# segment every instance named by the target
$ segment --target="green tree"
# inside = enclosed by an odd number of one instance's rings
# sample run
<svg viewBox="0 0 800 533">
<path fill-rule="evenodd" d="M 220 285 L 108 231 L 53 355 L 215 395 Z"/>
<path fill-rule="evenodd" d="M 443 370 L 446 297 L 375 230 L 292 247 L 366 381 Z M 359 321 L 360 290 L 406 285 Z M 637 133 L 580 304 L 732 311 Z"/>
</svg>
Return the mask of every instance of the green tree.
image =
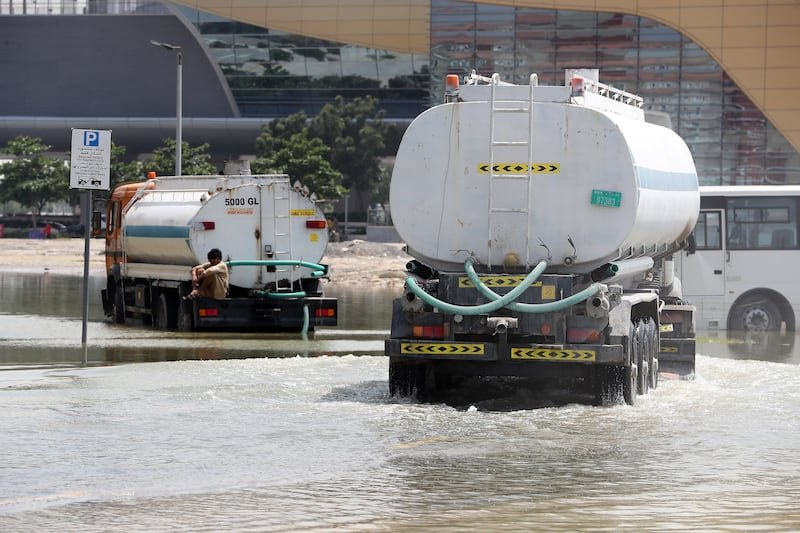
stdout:
<svg viewBox="0 0 800 533">
<path fill-rule="evenodd" d="M 3 176 L 0 186 L 0 201 L 14 201 L 24 206 L 32 208 L 34 212 L 33 223 L 47 203 L 68 198 L 69 188 L 69 170 L 64 160 L 44 155 L 51 147 L 42 143 L 42 139 L 25 136 L 20 136 L 11 140 L 2 151 L 14 157 L 13 161 L 0 165 L 0 172 Z"/>
<path fill-rule="evenodd" d="M 143 177 L 143 170 L 142 163 L 136 160 L 128 162 L 124 160 L 126 149 L 124 146 L 117 145 L 112 142 L 111 148 L 110 177 L 110 186 L 111 190 L 120 183 L 128 181 L 132 181 Z M 174 157 L 173 159 L 173 170 L 174 168 Z"/>
<path fill-rule="evenodd" d="M 357 98 L 348 102 L 338 95 L 333 104 L 327 104 L 318 115 L 313 118 L 309 127 L 310 135 L 322 139 L 323 143 L 331 148 L 329 159 L 333 167 L 343 174 L 343 186 L 356 189 L 362 198 L 362 207 L 364 195 L 370 199 L 378 192 L 381 175 L 380 156 L 387 154 L 386 145 L 384 140 L 389 134 L 389 128 L 383 121 L 385 112 L 377 108 L 377 100 L 371 97 Z"/>
<path fill-rule="evenodd" d="M 181 175 L 202 175 L 217 174 L 218 170 L 211 162 L 211 156 L 208 152 L 210 147 L 207 142 L 196 147 L 191 147 L 188 142 L 182 140 L 181 169 Z M 165 138 L 161 146 L 155 149 L 153 158 L 144 163 L 143 168 L 146 172 L 154 171 L 158 176 L 171 176 L 175 174 L 175 138 Z"/>
<path fill-rule="evenodd" d="M 341 184 L 341 174 L 333 168 L 326 158 L 330 149 L 317 138 L 309 138 L 307 128 L 287 134 L 297 122 L 297 117 L 291 116 L 286 124 L 274 124 L 282 120 L 274 121 L 271 126 L 265 126 L 257 141 L 257 159 L 251 163 L 251 171 L 256 174 L 287 173 L 292 181 L 298 180 L 322 201 L 333 201 L 343 197 L 348 191 Z M 275 136 L 270 129 L 285 132 L 280 136 Z"/>
</svg>

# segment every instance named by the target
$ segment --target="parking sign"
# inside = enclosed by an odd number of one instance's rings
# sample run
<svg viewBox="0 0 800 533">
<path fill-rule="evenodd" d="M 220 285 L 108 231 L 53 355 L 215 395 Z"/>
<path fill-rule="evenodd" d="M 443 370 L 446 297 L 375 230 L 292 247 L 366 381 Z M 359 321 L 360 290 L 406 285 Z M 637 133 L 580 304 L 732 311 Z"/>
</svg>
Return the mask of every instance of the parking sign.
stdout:
<svg viewBox="0 0 800 533">
<path fill-rule="evenodd" d="M 110 190 L 110 182 L 111 130 L 72 129 L 71 156 L 70 189 Z"/>
</svg>

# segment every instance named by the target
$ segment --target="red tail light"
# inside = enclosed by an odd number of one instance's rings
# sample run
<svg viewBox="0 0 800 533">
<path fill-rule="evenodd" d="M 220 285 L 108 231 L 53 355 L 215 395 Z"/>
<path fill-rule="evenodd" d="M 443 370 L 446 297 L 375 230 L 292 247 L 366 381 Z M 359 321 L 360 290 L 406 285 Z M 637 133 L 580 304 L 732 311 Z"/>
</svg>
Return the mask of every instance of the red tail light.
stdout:
<svg viewBox="0 0 800 533">
<path fill-rule="evenodd" d="M 412 330 L 412 334 L 414 337 L 425 338 L 433 338 L 440 339 L 444 338 L 445 334 L 444 329 L 444 325 L 435 325 L 431 326 L 413 326 Z"/>
<path fill-rule="evenodd" d="M 315 317 L 321 318 L 328 317 L 334 317 L 335 315 L 335 309 L 331 308 L 318 308 L 316 309 L 315 310 Z"/>
<path fill-rule="evenodd" d="M 215 228 L 215 222 L 213 221 L 202 221 L 202 225 L 204 230 L 214 230 Z"/>
<path fill-rule="evenodd" d="M 306 228 L 313 229 L 324 229 L 328 226 L 326 220 L 306 220 Z"/>
<path fill-rule="evenodd" d="M 200 308 L 198 311 L 198 315 L 201 317 L 215 317 L 219 315 L 219 309 L 215 308 Z"/>
</svg>

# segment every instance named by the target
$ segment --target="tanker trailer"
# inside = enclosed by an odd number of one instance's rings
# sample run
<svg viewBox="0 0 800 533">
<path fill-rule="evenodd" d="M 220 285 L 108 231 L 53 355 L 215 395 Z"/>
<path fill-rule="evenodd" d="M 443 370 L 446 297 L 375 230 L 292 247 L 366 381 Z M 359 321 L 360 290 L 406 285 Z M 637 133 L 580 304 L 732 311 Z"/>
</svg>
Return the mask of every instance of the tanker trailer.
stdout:
<svg viewBox="0 0 800 533">
<path fill-rule="evenodd" d="M 328 273 L 327 265 L 320 264 L 328 242 L 327 222 L 313 195 L 285 175 L 246 175 L 151 177 L 143 182 L 124 184 L 114 188 L 106 210 L 107 225 L 105 235 L 107 286 L 102 292 L 104 311 L 117 323 L 136 321 L 163 329 L 200 330 L 311 331 L 317 326 L 335 326 L 337 322 L 337 299 L 323 297 L 321 281 Z M 191 290 L 191 268 L 207 261 L 207 253 L 214 248 L 220 249 L 229 270 L 229 290 L 226 298 L 183 299 Z"/>
<path fill-rule="evenodd" d="M 700 212 L 696 169 L 687 146 L 671 129 L 645 121 L 642 98 L 598 82 L 596 70 L 567 71 L 564 86 L 539 86 L 535 73 L 524 86 L 472 74 L 460 88 L 456 76 L 448 76 L 445 102 L 421 113 L 407 129 L 399 147 L 390 187 L 393 221 L 411 256 L 403 295 L 394 301 L 390 336 L 384 348 L 390 359 L 390 393 L 437 400 L 470 380 L 480 382 L 486 377 L 506 376 L 535 387 L 565 386 L 603 405 L 623 399 L 630 404 L 658 384 L 661 332 L 673 324 L 660 324 L 666 301 L 677 318 L 683 310 L 690 326 L 694 309 L 680 298 L 679 283 L 672 270 L 671 256 L 685 245 Z M 693 328 L 686 328 L 686 338 L 671 339 L 693 353 Z"/>
</svg>

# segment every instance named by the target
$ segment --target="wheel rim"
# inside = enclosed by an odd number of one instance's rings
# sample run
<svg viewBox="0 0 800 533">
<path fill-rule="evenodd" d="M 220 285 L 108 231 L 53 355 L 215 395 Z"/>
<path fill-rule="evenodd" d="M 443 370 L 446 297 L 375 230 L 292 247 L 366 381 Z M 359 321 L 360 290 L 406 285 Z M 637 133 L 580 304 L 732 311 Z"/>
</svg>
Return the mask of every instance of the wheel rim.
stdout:
<svg viewBox="0 0 800 533">
<path fill-rule="evenodd" d="M 765 309 L 759 306 L 752 306 L 745 310 L 743 317 L 743 325 L 745 330 L 758 332 L 770 330 L 770 315 Z"/>
</svg>

